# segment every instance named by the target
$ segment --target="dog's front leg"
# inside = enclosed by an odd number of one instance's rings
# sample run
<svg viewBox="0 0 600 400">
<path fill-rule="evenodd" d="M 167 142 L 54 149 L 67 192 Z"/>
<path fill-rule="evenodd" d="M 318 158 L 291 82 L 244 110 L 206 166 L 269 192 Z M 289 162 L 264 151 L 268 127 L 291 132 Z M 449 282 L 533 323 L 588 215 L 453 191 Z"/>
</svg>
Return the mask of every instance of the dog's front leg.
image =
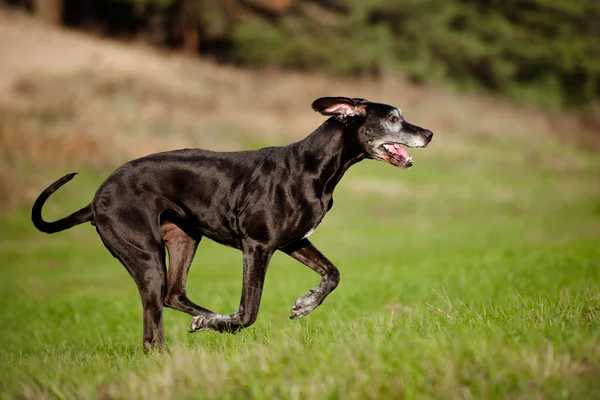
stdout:
<svg viewBox="0 0 600 400">
<path fill-rule="evenodd" d="M 221 315 L 217 314 L 208 316 L 203 315 L 194 317 L 191 324 L 190 331 L 193 332 L 203 330 L 213 330 L 224 332 L 234 333 L 253 324 L 256 320 L 258 314 L 262 291 L 268 264 L 273 252 L 265 246 L 252 241 L 243 242 L 243 254 L 244 258 L 243 271 L 243 284 L 240 305 L 238 311 L 230 315 Z"/>
<path fill-rule="evenodd" d="M 293 244 L 282 249 L 281 250 L 307 266 L 321 275 L 321 282 L 306 295 L 297 300 L 291 310 L 291 319 L 295 319 L 303 317 L 318 307 L 331 292 L 337 287 L 340 277 L 338 269 L 317 249 L 313 246 L 309 240 L 305 238 Z"/>
</svg>

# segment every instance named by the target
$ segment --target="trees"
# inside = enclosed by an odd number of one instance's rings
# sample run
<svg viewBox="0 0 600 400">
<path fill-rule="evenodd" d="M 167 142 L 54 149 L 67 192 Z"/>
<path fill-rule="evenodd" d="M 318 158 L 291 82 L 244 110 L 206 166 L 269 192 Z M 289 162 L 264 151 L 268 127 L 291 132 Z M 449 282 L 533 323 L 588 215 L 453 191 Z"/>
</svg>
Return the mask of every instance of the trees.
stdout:
<svg viewBox="0 0 600 400">
<path fill-rule="evenodd" d="M 498 92 L 511 98 L 552 108 L 581 107 L 596 101 L 600 95 L 600 2 L 596 0 L 240 0 L 84 0 L 97 6 L 88 8 L 94 15 L 87 16 L 109 25 L 111 17 L 123 19 L 123 6 L 118 12 L 101 14 L 97 11 L 125 4 L 140 25 L 134 29 L 152 31 L 153 43 L 182 47 L 188 51 L 218 54 L 221 59 L 245 65 L 278 67 L 309 70 L 321 70 L 336 74 L 378 74 L 386 71 L 401 72 L 416 81 L 445 82 L 468 90 L 475 88 Z M 34 0 L 38 12 L 50 21 L 59 21 L 63 0 Z M 64 0 L 66 12 L 80 2 L 73 0 Z"/>
<path fill-rule="evenodd" d="M 467 89 L 480 88 L 501 93 L 511 98 L 552 108 L 579 107 L 592 102 L 600 97 L 600 23 L 600 2 L 593 0 L 566 1 L 558 0 L 396 0 L 331 0 L 299 4 L 295 11 L 276 20 L 256 19 L 236 26 L 233 33 L 235 45 L 234 58 L 254 65 L 268 64 L 307 69 L 324 69 L 336 74 L 375 73 L 383 71 L 402 71 L 416 81 L 444 81 Z"/>
</svg>

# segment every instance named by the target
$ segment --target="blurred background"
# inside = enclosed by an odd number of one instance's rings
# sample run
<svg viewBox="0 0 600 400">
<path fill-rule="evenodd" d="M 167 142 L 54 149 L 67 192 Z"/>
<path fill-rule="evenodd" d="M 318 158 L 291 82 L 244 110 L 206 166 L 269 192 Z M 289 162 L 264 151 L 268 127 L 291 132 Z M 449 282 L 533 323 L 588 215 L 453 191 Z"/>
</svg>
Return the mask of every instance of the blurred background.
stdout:
<svg viewBox="0 0 600 400">
<path fill-rule="evenodd" d="M 0 203 L 11 206 L 33 199 L 27 181 L 48 182 L 31 172 L 31 165 L 111 166 L 132 156 L 185 146 L 200 146 L 221 149 L 251 148 L 267 144 L 284 144 L 308 134 L 321 120 L 310 112 L 309 103 L 323 95 L 357 96 L 392 103 L 406 110 L 408 119 L 436 131 L 439 137 L 451 134 L 471 139 L 527 141 L 539 134 L 589 149 L 600 149 L 600 23 L 600 3 L 593 0 L 566 1 L 558 0 L 498 1 L 491 0 L 221 0 L 1 0 L 0 41 Z"/>
<path fill-rule="evenodd" d="M 593 0 L 564 1 L 558 0 L 524 0 L 518 1 L 476 0 L 218 0 L 2 0 L 5 4 L 28 10 L 50 24 L 80 29 L 89 32 L 215 58 L 225 63 L 258 67 L 267 66 L 350 76 L 364 75 L 373 76 L 401 73 L 412 82 L 421 83 L 430 82 L 447 84 L 465 90 L 480 89 L 500 94 L 512 100 L 555 109 L 590 106 L 600 95 L 599 3 Z"/>
<path fill-rule="evenodd" d="M 406 110 L 408 118 L 439 133 L 471 134 L 478 139 L 513 136 L 523 141 L 539 132 L 585 148 L 600 149 L 600 23 L 600 3 L 593 0 L 567 2 L 560 0 L 499 1 L 489 0 L 320 0 L 2 0 L 0 32 L 0 136 L 3 160 L 0 164 L 0 202 L 15 206 L 27 189 L 27 162 L 110 166 L 129 157 L 152 151 L 192 145 L 222 149 L 254 147 L 265 144 L 283 144 L 308 134 L 320 121 L 307 108 L 314 98 L 325 95 L 359 96 L 392 103 Z"/>
</svg>

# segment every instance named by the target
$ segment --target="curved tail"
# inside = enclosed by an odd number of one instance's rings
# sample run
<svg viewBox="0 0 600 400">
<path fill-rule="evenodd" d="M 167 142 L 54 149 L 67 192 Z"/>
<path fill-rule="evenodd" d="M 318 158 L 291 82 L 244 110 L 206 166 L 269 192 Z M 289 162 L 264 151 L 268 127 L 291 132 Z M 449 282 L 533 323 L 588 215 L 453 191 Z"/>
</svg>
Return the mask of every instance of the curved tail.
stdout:
<svg viewBox="0 0 600 400">
<path fill-rule="evenodd" d="M 31 218 L 34 225 L 37 229 L 45 233 L 56 233 L 67 229 L 79 224 L 93 220 L 93 213 L 90 205 L 87 206 L 73 213 L 66 217 L 54 222 L 47 222 L 43 220 L 41 213 L 43 205 L 50 196 L 63 185 L 72 180 L 77 173 L 72 173 L 64 176 L 52 184 L 42 192 L 36 200 L 32 208 L 32 213 Z"/>
</svg>

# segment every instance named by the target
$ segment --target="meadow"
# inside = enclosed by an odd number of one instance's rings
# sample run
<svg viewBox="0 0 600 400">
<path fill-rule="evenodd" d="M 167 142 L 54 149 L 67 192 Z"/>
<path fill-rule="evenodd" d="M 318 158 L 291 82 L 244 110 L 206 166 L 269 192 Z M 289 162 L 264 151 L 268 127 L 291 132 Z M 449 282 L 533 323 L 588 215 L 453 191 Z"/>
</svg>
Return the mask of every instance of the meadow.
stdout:
<svg viewBox="0 0 600 400">
<path fill-rule="evenodd" d="M 29 30 L 1 20 L 0 33 L 14 38 L 0 46 L 0 54 L 8 57 L 18 49 L 31 49 L 0 96 L 0 190 L 4 211 L 0 219 L 0 399 L 101 399 L 367 398 L 446 399 L 591 399 L 600 397 L 600 159 L 592 145 L 578 146 L 584 128 L 567 115 L 559 118 L 530 109 L 517 108 L 492 99 L 417 87 L 398 78 L 356 81 L 273 71 L 243 71 L 57 31 L 21 21 Z M 36 195 L 57 177 L 74 170 L 81 173 L 52 197 L 44 211 L 46 220 L 57 219 L 88 203 L 102 180 L 122 161 L 154 151 L 190 146 L 227 150 L 282 144 L 304 137 L 323 120 L 308 107 L 315 97 L 340 94 L 364 97 L 399 105 L 410 122 L 432 129 L 437 134 L 429 148 L 411 151 L 415 166 L 406 172 L 376 161 L 365 161 L 351 168 L 334 193 L 335 205 L 310 240 L 340 268 L 341 284 L 316 311 L 296 322 L 288 319 L 292 303 L 320 281 L 317 274 L 283 254 L 276 254 L 269 267 L 258 322 L 234 336 L 213 332 L 187 333 L 191 317 L 169 309 L 164 312 L 168 351 L 144 353 L 141 343 L 141 304 L 133 280 L 103 246 L 90 224 L 53 235 L 38 233 L 29 222 L 29 208 Z M 188 278 L 188 296 L 197 303 L 222 314 L 237 310 L 241 286 L 241 253 L 203 239 Z M 32 73 L 44 57 L 35 51 L 36 35 L 44 35 L 62 56 L 46 74 Z M 89 44 L 94 44 L 94 56 L 80 61 Z M 12 66 L 1 56 L 5 80 Z"/>
</svg>

